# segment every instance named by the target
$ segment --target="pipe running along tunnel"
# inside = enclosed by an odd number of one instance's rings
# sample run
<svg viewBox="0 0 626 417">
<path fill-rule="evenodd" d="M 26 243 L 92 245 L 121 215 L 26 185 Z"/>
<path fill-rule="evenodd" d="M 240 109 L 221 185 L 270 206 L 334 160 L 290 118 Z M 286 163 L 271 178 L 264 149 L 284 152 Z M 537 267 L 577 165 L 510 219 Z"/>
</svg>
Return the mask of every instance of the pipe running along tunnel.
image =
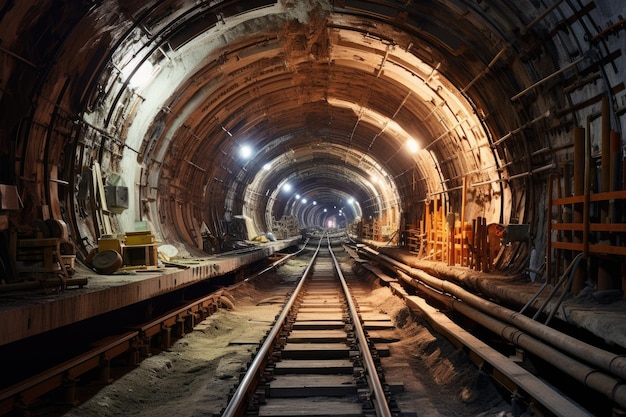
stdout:
<svg viewBox="0 0 626 417">
<path fill-rule="evenodd" d="M 0 7 L 0 109 L 0 184 L 17 192 L 18 209 L 5 211 L 8 222 L 19 224 L 37 219 L 42 206 L 68 225 L 70 239 L 84 259 L 103 233 L 103 216 L 95 216 L 94 178 L 119 191 L 106 217 L 113 232 L 124 233 L 144 221 L 162 241 L 176 246 L 182 253 L 199 254 L 207 235 L 227 235 L 235 218 L 246 218 L 255 236 L 268 232 L 285 215 L 296 219 L 300 227 L 344 227 L 376 221 L 388 237 L 420 222 L 428 205 L 435 200 L 458 221 L 483 217 L 487 223 L 530 225 L 530 244 L 516 255 L 526 262 L 533 248 L 541 259 L 545 254 L 547 226 L 546 205 L 550 174 L 562 174 L 568 180 L 582 167 L 574 165 L 574 129 L 588 125 L 592 152 L 600 153 L 602 120 L 618 135 L 624 128 L 624 5 L 623 1 L 419 1 L 182 1 L 6 1 Z"/>
</svg>

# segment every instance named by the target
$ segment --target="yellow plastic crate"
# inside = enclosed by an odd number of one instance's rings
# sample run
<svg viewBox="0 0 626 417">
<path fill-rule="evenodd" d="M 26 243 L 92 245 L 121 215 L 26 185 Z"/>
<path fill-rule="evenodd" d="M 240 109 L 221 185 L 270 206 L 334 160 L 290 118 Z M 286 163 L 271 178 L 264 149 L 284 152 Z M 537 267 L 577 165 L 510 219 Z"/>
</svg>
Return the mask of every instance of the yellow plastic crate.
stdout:
<svg viewBox="0 0 626 417">
<path fill-rule="evenodd" d="M 155 236 L 148 232 L 134 232 L 132 233 L 126 233 L 126 245 L 132 246 L 133 245 L 145 245 L 155 243 Z"/>
</svg>

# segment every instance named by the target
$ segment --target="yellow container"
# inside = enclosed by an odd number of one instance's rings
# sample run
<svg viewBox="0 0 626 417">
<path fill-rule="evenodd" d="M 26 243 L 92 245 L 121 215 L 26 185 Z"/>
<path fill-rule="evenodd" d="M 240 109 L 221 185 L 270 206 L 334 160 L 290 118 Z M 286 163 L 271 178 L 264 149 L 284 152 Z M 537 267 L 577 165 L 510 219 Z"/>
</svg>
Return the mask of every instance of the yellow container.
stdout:
<svg viewBox="0 0 626 417">
<path fill-rule="evenodd" d="M 140 233 L 134 232 L 136 233 L 126 233 L 126 245 L 132 246 L 133 245 L 145 245 L 155 243 L 155 237 L 149 232 L 145 233 L 145 232 Z"/>
<path fill-rule="evenodd" d="M 122 251 L 121 246 L 121 242 L 119 239 L 115 238 L 100 238 L 98 241 L 98 252 L 102 252 L 106 250 L 114 250 L 119 253 L 121 254 Z"/>
</svg>

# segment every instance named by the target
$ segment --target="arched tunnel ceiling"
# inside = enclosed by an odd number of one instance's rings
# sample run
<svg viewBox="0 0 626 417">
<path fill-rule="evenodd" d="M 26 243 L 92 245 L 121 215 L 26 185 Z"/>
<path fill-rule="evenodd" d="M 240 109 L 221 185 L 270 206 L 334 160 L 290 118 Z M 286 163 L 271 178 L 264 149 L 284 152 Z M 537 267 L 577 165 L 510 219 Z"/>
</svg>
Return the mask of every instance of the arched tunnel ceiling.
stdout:
<svg viewBox="0 0 626 417">
<path fill-rule="evenodd" d="M 605 80 L 597 89 L 623 96 L 614 62 L 623 62 L 610 43 L 612 31 L 590 43 L 585 24 L 625 10 L 622 1 L 595 2 L 585 8 L 559 0 L 550 8 L 540 1 L 288 1 L 222 1 L 204 2 L 180 0 L 64 2 L 40 1 L 6 2 L 1 7 L 2 107 L 6 113 L 0 132 L 7 149 L 3 161 L 18 155 L 15 173 L 7 163 L 0 173 L 5 182 L 25 181 L 31 206 L 47 202 L 74 225 L 77 240 L 99 234 L 89 218 L 77 222 L 83 202 L 68 190 L 77 189 L 84 171 L 98 161 L 108 178 L 120 176 L 129 188 L 129 207 L 116 218 L 119 229 L 130 229 L 134 221 L 149 220 L 164 238 L 198 246 L 202 222 L 218 234 L 230 216 L 244 214 L 252 218 L 259 231 L 268 230 L 275 218 L 294 214 L 304 226 L 323 225 L 322 209 L 345 205 L 353 198 L 359 205 L 343 213 L 350 220 L 375 217 L 394 228 L 404 214 L 416 218 L 419 204 L 441 195 L 450 205 L 459 199 L 457 191 L 466 180 L 470 191 L 468 210 L 496 222 L 523 221 L 531 214 L 532 175 L 550 171 L 569 155 L 569 131 L 587 109 L 579 105 L 594 93 L 578 94 L 588 78 Z M 27 177 L 64 178 L 66 190 L 29 188 Z M 296 195 L 316 197 L 317 208 L 306 207 Z M 30 103 L 17 90 L 30 92 Z M 283 186 L 286 182 L 293 188 L 289 195 Z M 617 131 L 623 120 L 613 120 Z"/>
</svg>

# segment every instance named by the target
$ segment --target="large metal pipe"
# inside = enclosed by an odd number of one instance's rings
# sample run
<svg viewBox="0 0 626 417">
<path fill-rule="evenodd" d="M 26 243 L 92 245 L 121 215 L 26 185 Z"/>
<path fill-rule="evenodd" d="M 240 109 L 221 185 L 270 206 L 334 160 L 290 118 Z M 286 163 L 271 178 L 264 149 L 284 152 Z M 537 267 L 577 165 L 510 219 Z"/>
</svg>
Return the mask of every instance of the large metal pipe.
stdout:
<svg viewBox="0 0 626 417">
<path fill-rule="evenodd" d="M 609 398 L 621 407 L 626 407 L 626 386 L 617 379 L 600 372 L 596 369 L 577 361 L 527 334 L 517 328 L 485 314 L 467 304 L 447 295 L 447 301 L 443 299 L 444 295 L 437 293 L 434 289 L 424 291 L 430 294 L 435 294 L 438 301 L 451 308 L 510 342 L 534 354 L 567 374 L 582 384 L 604 395 Z M 425 286 L 399 270 L 400 279 L 423 292 Z"/>
<path fill-rule="evenodd" d="M 502 322 L 479 311 L 462 302 L 454 300 L 452 304 L 454 309 L 469 318 L 473 320 L 512 343 L 536 355 L 584 385 L 602 394 L 613 401 L 621 407 L 626 407 L 626 386 L 616 378 L 607 375 L 564 354 L 514 327 Z"/>
<path fill-rule="evenodd" d="M 453 283 L 439 279 L 423 271 L 406 265 L 392 258 L 367 247 L 362 246 L 360 250 L 386 263 L 393 268 L 396 268 L 438 290 L 451 294 L 480 311 L 505 322 L 516 326 L 534 336 L 569 354 L 622 379 L 626 379 L 626 357 L 620 356 L 588 344 L 531 319 L 517 312 L 484 299 L 473 294 Z"/>
</svg>

